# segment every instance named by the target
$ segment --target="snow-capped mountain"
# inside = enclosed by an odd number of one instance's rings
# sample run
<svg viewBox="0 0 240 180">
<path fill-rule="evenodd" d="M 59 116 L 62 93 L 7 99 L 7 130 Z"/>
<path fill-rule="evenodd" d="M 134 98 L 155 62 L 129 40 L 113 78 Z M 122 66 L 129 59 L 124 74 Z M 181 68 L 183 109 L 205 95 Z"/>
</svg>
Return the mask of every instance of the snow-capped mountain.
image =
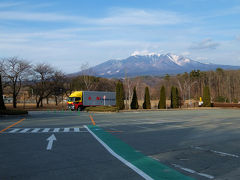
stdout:
<svg viewBox="0 0 240 180">
<path fill-rule="evenodd" d="M 152 54 L 143 55 L 133 54 L 129 57 L 125 59 L 121 60 L 110 60 L 103 63 L 95 66 L 91 68 L 91 72 L 94 72 L 95 75 L 103 77 L 123 77 L 126 75 L 129 77 L 149 75 L 151 76 L 155 76 L 169 74 L 177 74 L 187 72 L 194 70 L 199 70 L 203 71 L 214 70 L 217 68 L 228 69 L 240 69 L 239 66 L 222 65 L 214 64 L 206 64 L 198 62 L 186 57 L 168 53 L 169 54 L 158 54 L 150 53 Z M 82 72 L 77 72 L 79 73 L 74 73 L 74 75 L 80 74 Z"/>
</svg>

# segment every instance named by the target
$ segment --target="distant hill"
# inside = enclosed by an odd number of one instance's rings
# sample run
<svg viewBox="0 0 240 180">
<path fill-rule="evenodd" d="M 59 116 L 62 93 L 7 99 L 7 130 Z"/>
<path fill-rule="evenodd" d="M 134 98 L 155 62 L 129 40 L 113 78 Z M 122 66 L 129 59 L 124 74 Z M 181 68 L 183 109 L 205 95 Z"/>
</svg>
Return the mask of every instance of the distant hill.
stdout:
<svg viewBox="0 0 240 180">
<path fill-rule="evenodd" d="M 143 76 L 147 75 L 152 76 L 158 76 L 168 74 L 177 74 L 187 72 L 194 70 L 199 70 L 204 71 L 215 70 L 218 68 L 235 70 L 240 68 L 240 66 L 223 65 L 217 64 L 207 64 L 192 60 L 192 59 L 168 53 L 169 54 L 161 54 L 137 55 L 133 55 L 125 59 L 121 60 L 109 60 L 105 62 L 95 66 L 91 68 L 91 71 L 94 72 L 94 75 L 102 77 L 113 78 L 111 77 L 119 78 L 124 77 L 126 73 L 128 77 Z M 77 75 L 81 74 L 81 72 L 77 72 L 70 75 Z"/>
</svg>

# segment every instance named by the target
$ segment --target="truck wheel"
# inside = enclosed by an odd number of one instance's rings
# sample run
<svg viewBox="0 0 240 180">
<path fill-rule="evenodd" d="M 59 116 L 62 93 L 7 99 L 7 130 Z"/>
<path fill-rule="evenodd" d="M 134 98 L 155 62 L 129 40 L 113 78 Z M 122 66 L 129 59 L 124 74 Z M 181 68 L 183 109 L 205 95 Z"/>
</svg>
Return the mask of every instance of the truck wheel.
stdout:
<svg viewBox="0 0 240 180">
<path fill-rule="evenodd" d="M 84 110 L 83 109 L 82 105 L 81 107 L 80 105 L 77 110 L 80 111 Z"/>
</svg>

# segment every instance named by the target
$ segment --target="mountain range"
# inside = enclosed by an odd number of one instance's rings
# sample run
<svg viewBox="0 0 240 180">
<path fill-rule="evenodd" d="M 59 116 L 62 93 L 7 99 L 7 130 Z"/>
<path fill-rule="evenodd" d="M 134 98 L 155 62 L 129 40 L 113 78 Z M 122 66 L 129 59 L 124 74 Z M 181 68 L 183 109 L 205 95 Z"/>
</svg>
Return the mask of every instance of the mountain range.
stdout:
<svg viewBox="0 0 240 180">
<path fill-rule="evenodd" d="M 204 71 L 215 70 L 219 68 L 231 70 L 240 69 L 240 66 L 222 65 L 218 64 L 204 63 L 199 62 L 183 56 L 179 56 L 171 53 L 165 54 L 156 54 L 152 53 L 147 55 L 132 55 L 126 59 L 118 60 L 109 60 L 93 67 L 91 67 L 91 72 L 94 72 L 94 75 L 102 77 L 113 78 L 120 78 L 126 75 L 129 77 L 142 76 L 160 76 L 168 74 L 172 75 L 187 72 L 194 70 L 199 70 Z M 78 72 L 71 75 L 78 75 L 83 72 Z"/>
</svg>

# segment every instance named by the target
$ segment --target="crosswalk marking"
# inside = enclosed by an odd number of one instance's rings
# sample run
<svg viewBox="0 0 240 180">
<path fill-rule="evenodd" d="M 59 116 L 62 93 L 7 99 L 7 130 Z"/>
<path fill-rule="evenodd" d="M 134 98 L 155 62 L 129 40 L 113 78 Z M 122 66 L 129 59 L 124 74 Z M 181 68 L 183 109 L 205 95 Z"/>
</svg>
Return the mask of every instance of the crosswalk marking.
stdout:
<svg viewBox="0 0 240 180">
<path fill-rule="evenodd" d="M 19 132 L 22 133 L 26 133 L 29 129 L 30 131 L 30 128 L 26 128 L 21 131 Z"/>
<path fill-rule="evenodd" d="M 69 132 L 70 130 L 70 128 L 64 128 L 64 131 L 62 132 Z"/>
<path fill-rule="evenodd" d="M 45 128 L 42 132 L 44 133 L 49 132 L 50 128 Z"/>
<path fill-rule="evenodd" d="M 40 133 L 76 133 L 87 132 L 83 127 L 79 127 L 77 128 L 74 127 L 70 128 L 11 128 L 7 131 L 4 133 L 29 133 L 27 134 L 31 133 L 35 134 Z"/>
<path fill-rule="evenodd" d="M 37 133 L 40 129 L 41 128 L 36 128 L 30 132 L 34 133 Z"/>
<path fill-rule="evenodd" d="M 59 132 L 60 128 L 54 128 L 53 132 Z"/>
<path fill-rule="evenodd" d="M 74 132 L 80 132 L 80 128 L 74 128 Z"/>
<path fill-rule="evenodd" d="M 15 129 L 14 129 L 8 132 L 11 133 L 15 133 L 20 129 L 17 128 Z"/>
</svg>

